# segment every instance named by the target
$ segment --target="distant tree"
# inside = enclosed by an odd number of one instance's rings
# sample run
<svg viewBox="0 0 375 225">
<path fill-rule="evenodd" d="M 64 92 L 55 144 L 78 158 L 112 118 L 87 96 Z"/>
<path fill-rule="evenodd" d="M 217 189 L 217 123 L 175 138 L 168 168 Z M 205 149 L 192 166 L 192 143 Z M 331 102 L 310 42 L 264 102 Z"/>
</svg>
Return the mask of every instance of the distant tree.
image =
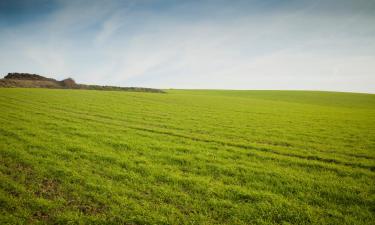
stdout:
<svg viewBox="0 0 375 225">
<path fill-rule="evenodd" d="M 61 82 L 64 87 L 69 88 L 75 88 L 77 85 L 75 81 L 71 78 L 68 78 L 61 81 Z"/>
</svg>

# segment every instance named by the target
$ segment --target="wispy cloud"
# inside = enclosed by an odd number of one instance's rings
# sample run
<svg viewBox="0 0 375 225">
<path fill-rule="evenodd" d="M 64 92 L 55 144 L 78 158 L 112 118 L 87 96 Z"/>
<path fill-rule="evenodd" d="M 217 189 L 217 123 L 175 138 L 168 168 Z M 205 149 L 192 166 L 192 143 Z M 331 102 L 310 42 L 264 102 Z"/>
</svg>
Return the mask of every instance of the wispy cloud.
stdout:
<svg viewBox="0 0 375 225">
<path fill-rule="evenodd" d="M 30 19 L 13 23 L 0 23 L 0 72 L 20 71 L 33 72 L 44 74 L 56 74 L 58 79 L 71 75 L 80 82 L 120 85 L 146 86 L 168 88 L 282 89 L 309 89 L 349 91 L 375 92 L 375 12 L 375 4 L 371 1 L 264 1 L 186 1 L 179 3 L 167 1 L 56 1 L 56 7 L 43 13 L 43 19 Z"/>
</svg>

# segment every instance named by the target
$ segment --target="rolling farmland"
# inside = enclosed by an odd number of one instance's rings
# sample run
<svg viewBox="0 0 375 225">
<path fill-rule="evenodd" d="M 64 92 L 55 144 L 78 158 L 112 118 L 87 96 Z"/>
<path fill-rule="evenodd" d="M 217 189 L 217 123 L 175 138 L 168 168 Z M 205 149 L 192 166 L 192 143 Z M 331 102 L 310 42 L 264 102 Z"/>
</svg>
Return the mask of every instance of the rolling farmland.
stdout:
<svg viewBox="0 0 375 225">
<path fill-rule="evenodd" d="M 296 91 L 219 91 L 197 90 L 168 90 L 164 93 L 145 93 L 106 91 L 72 90 L 22 89 L 0 89 L 0 224 L 50 223 L 55 224 L 292 224 L 374 224 L 375 218 L 375 95 L 347 93 Z"/>
</svg>

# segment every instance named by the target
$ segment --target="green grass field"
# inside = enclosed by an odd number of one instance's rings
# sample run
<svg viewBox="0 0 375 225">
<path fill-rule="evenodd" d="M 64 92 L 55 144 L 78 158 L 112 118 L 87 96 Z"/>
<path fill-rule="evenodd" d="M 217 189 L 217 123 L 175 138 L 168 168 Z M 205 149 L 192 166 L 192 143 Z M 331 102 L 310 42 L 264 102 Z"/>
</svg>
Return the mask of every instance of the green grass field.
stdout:
<svg viewBox="0 0 375 225">
<path fill-rule="evenodd" d="M 170 90 L 165 94 L 104 91 L 29 89 L 0 89 L 0 224 L 30 224 L 35 223 L 70 224 L 375 224 L 375 95 L 347 93 L 289 91 L 238 91 Z"/>
</svg>

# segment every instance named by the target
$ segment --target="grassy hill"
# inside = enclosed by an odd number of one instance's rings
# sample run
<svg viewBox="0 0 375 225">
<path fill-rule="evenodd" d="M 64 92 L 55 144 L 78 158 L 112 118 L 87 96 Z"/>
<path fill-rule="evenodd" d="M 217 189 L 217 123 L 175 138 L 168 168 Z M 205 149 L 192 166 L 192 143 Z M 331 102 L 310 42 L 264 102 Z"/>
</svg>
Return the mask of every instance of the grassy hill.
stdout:
<svg viewBox="0 0 375 225">
<path fill-rule="evenodd" d="M 0 88 L 40 88 L 63 89 L 74 89 L 95 90 L 118 91 L 146 92 L 160 93 L 164 93 L 164 91 L 159 89 L 139 87 L 130 87 L 108 86 L 97 85 L 85 84 L 77 84 L 72 78 L 68 78 L 60 81 L 50 78 L 45 77 L 37 74 L 23 73 L 9 73 L 2 79 L 0 79 Z"/>
<path fill-rule="evenodd" d="M 375 218 L 375 95 L 346 93 L 287 91 L 234 91 L 170 90 L 166 94 L 104 91 L 39 89 L 16 89 L 0 89 L 0 224 L 44 223 L 61 224 L 71 223 L 92 224 L 374 224 Z"/>
</svg>

